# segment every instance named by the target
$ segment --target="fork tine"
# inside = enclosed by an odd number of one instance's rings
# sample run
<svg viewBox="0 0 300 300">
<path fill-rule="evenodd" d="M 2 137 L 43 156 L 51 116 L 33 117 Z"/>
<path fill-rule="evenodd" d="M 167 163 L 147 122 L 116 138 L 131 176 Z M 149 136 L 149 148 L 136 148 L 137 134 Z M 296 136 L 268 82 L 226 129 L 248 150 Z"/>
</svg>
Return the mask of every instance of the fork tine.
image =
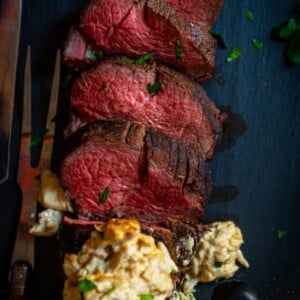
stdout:
<svg viewBox="0 0 300 300">
<path fill-rule="evenodd" d="M 56 114 L 59 94 L 60 74 L 60 69 L 61 57 L 60 50 L 57 51 L 55 66 L 54 73 L 52 81 L 51 93 L 50 98 L 46 124 L 47 134 L 44 136 L 44 140 L 41 153 L 40 162 L 40 166 L 43 168 L 50 168 L 51 161 L 53 148 L 53 142 L 55 131 L 55 122 L 52 121 Z"/>
<path fill-rule="evenodd" d="M 20 171 L 25 165 L 31 167 L 30 162 L 31 150 L 30 146 L 31 134 L 31 107 L 32 103 L 31 87 L 31 46 L 28 46 L 27 48 L 25 68 L 24 77 L 24 88 L 22 108 L 22 118 L 21 137 L 20 152 L 18 165 L 19 165 L 18 169 L 17 180 L 19 183 L 22 179 L 22 175 Z"/>
<path fill-rule="evenodd" d="M 24 113 L 23 117 L 22 126 L 22 133 L 30 133 L 31 131 L 31 46 L 28 46 L 27 49 L 26 62 L 25 69 L 24 90 L 24 105 L 23 110 L 27 109 L 27 113 Z"/>
<path fill-rule="evenodd" d="M 56 60 L 55 65 L 54 73 L 52 81 L 52 85 L 50 98 L 49 107 L 47 118 L 46 127 L 48 130 L 48 134 L 50 135 L 54 135 L 55 126 L 55 122 L 53 122 L 53 118 L 55 117 L 57 109 L 57 105 L 59 93 L 60 72 L 60 65 L 61 57 L 60 50 L 57 50 Z"/>
</svg>

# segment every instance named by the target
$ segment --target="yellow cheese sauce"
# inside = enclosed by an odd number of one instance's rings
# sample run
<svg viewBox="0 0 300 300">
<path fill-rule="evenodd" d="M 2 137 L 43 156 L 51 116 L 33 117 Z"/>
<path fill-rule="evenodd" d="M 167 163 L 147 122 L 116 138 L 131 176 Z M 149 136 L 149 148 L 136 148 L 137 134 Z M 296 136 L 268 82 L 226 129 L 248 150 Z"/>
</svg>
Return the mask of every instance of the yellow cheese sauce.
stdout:
<svg viewBox="0 0 300 300">
<path fill-rule="evenodd" d="M 64 285 L 63 300 L 83 299 L 87 300 L 101 299 L 108 300 L 142 300 L 141 294 L 151 297 L 145 299 L 155 299 L 160 300 L 168 298 L 172 300 L 190 300 L 195 299 L 193 293 L 195 285 L 199 282 L 209 282 L 223 278 L 232 277 L 239 268 L 238 263 L 248 268 L 249 266 L 240 249 L 243 242 L 243 237 L 240 229 L 232 221 L 222 222 L 216 222 L 209 225 L 209 229 L 204 234 L 191 261 L 191 271 L 187 274 L 183 292 L 175 292 L 170 273 L 178 271 L 177 267 L 170 257 L 167 248 L 161 243 L 156 243 L 152 237 L 141 233 L 139 221 L 126 219 L 112 219 L 105 225 L 100 226 L 91 235 L 78 254 L 66 254 L 63 267 L 67 278 Z M 83 298 L 81 298 L 80 285 L 84 282 L 94 285 L 91 290 L 82 292 Z"/>
<path fill-rule="evenodd" d="M 192 281 L 209 282 L 223 278 L 231 278 L 239 268 L 238 263 L 247 268 L 250 267 L 242 252 L 240 248 L 244 242 L 241 231 L 232 221 L 227 221 L 225 222 L 216 222 L 209 225 L 209 230 L 205 233 L 201 239 L 191 263 L 191 273 L 186 276 Z"/>
<path fill-rule="evenodd" d="M 90 236 L 78 254 L 66 254 L 63 266 L 67 278 L 65 282 L 63 294 L 63 299 L 68 300 L 81 299 L 80 290 L 80 286 L 84 283 L 88 283 L 94 287 L 88 291 L 82 291 L 83 299 L 88 300 L 100 299 L 109 300 L 140 300 L 143 294 L 154 298 L 148 298 L 151 299 L 163 300 L 171 295 L 174 288 L 170 273 L 178 271 L 177 267 L 171 258 L 164 244 L 160 242 L 156 244 L 154 239 L 150 236 L 142 234 L 139 222 L 135 220 L 123 219 L 112 219 L 102 228 L 98 228 L 104 232 L 92 232 Z"/>
</svg>

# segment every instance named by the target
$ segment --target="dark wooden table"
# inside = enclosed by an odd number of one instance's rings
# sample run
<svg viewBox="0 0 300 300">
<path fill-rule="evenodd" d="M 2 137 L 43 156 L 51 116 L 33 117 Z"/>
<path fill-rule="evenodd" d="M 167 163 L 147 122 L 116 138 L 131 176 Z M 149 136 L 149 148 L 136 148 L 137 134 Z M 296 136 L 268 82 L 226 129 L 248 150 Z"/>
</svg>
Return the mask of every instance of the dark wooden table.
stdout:
<svg viewBox="0 0 300 300">
<path fill-rule="evenodd" d="M 271 28 L 290 18 L 294 1 L 290 0 L 239 1 L 227 0 L 214 28 L 224 35 L 229 46 L 239 46 L 242 50 L 242 58 L 228 65 L 224 61 L 230 50 L 217 50 L 215 77 L 208 82 L 205 87 L 208 93 L 217 105 L 232 113 L 225 142 L 210 164 L 217 193 L 206 211 L 206 221 L 231 219 L 239 225 L 244 233 L 245 243 L 243 250 L 251 266 L 248 270 L 241 268 L 234 278 L 245 281 L 257 290 L 260 298 L 266 300 L 300 299 L 300 148 L 300 67 L 287 67 L 284 62 L 283 53 L 285 45 L 270 40 Z M 33 61 L 34 132 L 39 133 L 45 118 L 56 49 L 63 45 L 68 27 L 78 20 L 78 12 L 89 1 L 83 0 L 25 0 L 24 4 L 16 100 L 11 170 L 11 175 L 8 182 L 0 186 L 0 278 L 1 290 L 5 289 L 20 199 L 20 194 L 15 182 L 20 122 L 20 105 L 22 94 L 22 81 L 27 44 L 31 44 Z M 37 257 L 35 282 L 35 299 L 59 299 L 61 293 L 55 263 L 55 239 L 37 239 Z M 214 284 L 199 285 L 197 293 L 198 299 L 209 300 Z M 262 51 L 256 51 L 251 44 L 253 37 L 265 41 Z M 254 14 L 254 22 L 248 21 L 244 15 L 247 10 L 252 10 Z M 278 229 L 286 231 L 286 236 L 278 240 L 277 233 Z"/>
</svg>

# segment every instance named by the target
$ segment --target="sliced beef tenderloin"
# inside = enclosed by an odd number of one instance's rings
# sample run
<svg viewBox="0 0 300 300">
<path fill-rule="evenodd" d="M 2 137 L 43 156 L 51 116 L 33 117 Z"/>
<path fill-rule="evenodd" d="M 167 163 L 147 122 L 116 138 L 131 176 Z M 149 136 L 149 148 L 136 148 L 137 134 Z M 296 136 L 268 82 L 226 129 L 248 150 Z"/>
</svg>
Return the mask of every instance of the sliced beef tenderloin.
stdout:
<svg viewBox="0 0 300 300">
<path fill-rule="evenodd" d="M 81 17 L 80 29 L 100 47 L 105 50 L 108 54 L 123 54 L 129 56 L 139 56 L 152 51 L 156 52 L 155 60 L 178 69 L 184 72 L 196 80 L 202 82 L 211 77 L 214 68 L 215 46 L 215 42 L 208 32 L 208 28 L 193 24 L 181 17 L 172 6 L 165 1 L 127 0 L 93 0 L 83 13 Z"/>
<path fill-rule="evenodd" d="M 64 47 L 63 58 L 63 63 L 71 68 L 81 69 L 89 65 L 93 64 L 97 61 L 97 57 L 100 50 L 93 42 L 78 29 L 73 27 L 69 30 L 68 39 Z"/>
<path fill-rule="evenodd" d="M 224 120 L 224 116 L 208 97 L 200 85 L 192 81 L 185 76 L 162 65 L 151 64 L 135 65 L 126 63 L 124 59 L 113 59 L 103 61 L 92 68 L 81 73 L 80 77 L 74 81 L 71 92 L 71 106 L 85 123 L 97 120 L 112 119 L 125 119 L 154 128 L 175 139 L 188 145 L 195 153 L 211 159 L 216 144 L 220 139 L 222 132 L 222 124 Z M 149 93 L 148 84 L 161 83 L 161 88 L 155 93 Z"/>
<path fill-rule="evenodd" d="M 184 0 L 186 1 L 178 0 L 165 0 L 182 18 L 191 23 L 196 24 L 204 28 L 209 28 L 213 25 L 216 20 L 219 13 L 224 3 L 224 0 Z M 148 2 L 157 2 L 157 0 L 148 0 Z"/>
<path fill-rule="evenodd" d="M 209 170 L 204 160 L 188 151 L 186 147 L 151 129 L 147 132 L 144 127 L 123 121 L 101 121 L 93 124 L 89 124 L 84 127 L 76 134 L 70 137 L 66 144 L 75 149 L 68 154 L 61 165 L 61 183 L 66 189 L 69 197 L 75 200 L 75 210 L 79 218 L 90 220 L 105 220 L 114 216 L 124 216 L 138 219 L 145 222 L 159 222 L 168 217 L 174 217 L 197 223 L 201 221 L 206 201 L 211 191 L 211 182 Z M 109 191 L 108 199 L 102 199 L 104 190 Z"/>
<path fill-rule="evenodd" d="M 160 241 L 165 244 L 172 258 L 180 269 L 183 271 L 188 267 L 190 260 L 202 235 L 203 231 L 206 230 L 206 226 L 194 224 L 190 224 L 174 218 L 167 218 L 166 220 L 160 223 L 142 223 L 142 231 L 147 234 L 152 235 L 157 242 Z M 66 252 L 78 252 L 81 248 L 85 241 L 89 238 L 91 231 L 95 230 L 95 226 L 100 227 L 106 223 L 102 221 L 93 221 L 76 219 L 67 216 L 66 215 L 58 233 L 58 238 L 63 244 L 63 250 Z"/>
</svg>

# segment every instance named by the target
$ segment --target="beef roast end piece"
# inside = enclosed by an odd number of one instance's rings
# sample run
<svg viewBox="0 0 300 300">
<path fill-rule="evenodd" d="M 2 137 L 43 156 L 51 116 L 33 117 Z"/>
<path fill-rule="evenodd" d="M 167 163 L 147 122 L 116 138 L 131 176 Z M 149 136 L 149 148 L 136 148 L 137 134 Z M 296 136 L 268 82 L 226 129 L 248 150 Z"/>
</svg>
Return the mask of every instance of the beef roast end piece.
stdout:
<svg viewBox="0 0 300 300">
<path fill-rule="evenodd" d="M 78 69 L 82 69 L 90 65 L 95 63 L 99 54 L 100 49 L 86 36 L 77 28 L 73 27 L 69 30 L 67 42 L 65 43 L 63 55 L 63 63 L 70 68 Z"/>
<path fill-rule="evenodd" d="M 180 269 L 181 272 L 189 268 L 189 264 L 198 243 L 203 233 L 206 229 L 206 226 L 186 223 L 173 218 L 167 218 L 166 220 L 160 223 L 142 223 L 142 231 L 146 234 L 153 236 L 157 243 L 160 241 L 164 243 L 169 251 L 172 258 Z M 58 237 L 62 244 L 64 252 L 78 252 L 81 248 L 85 241 L 89 238 L 91 231 L 95 230 L 95 225 L 104 225 L 106 222 L 98 221 L 94 221 L 80 220 L 65 216 L 63 223 L 58 233 Z"/>
</svg>

